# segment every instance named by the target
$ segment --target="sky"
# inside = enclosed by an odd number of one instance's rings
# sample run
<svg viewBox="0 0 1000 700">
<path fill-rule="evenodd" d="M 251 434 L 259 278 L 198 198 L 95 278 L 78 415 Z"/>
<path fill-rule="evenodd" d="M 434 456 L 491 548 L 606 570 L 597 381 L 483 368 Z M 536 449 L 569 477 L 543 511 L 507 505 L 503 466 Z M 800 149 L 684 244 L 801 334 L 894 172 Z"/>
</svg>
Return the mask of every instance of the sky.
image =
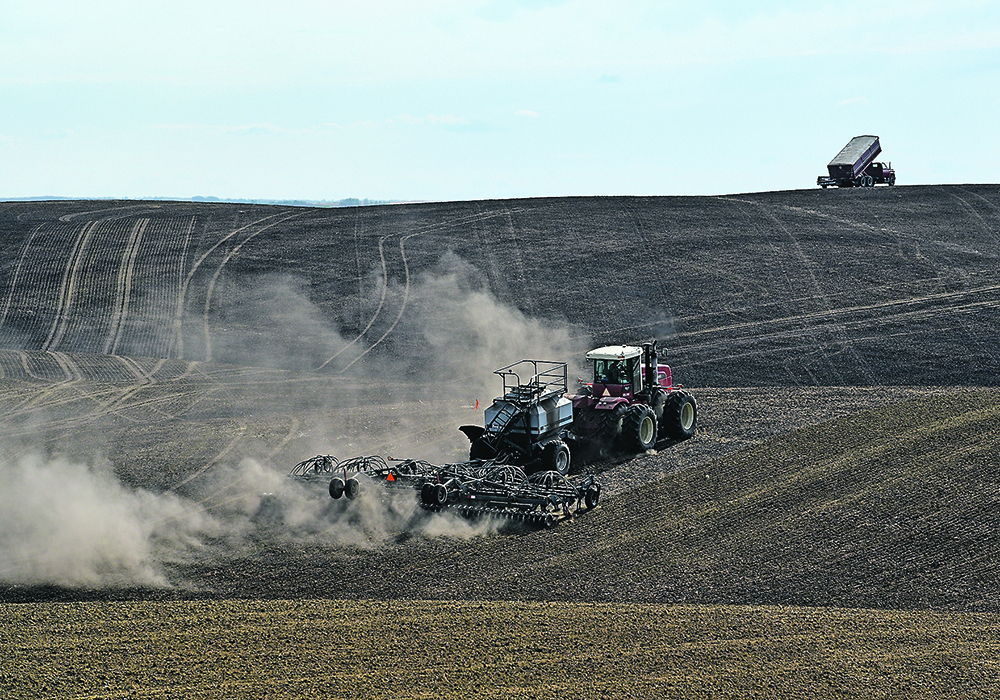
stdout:
<svg viewBox="0 0 1000 700">
<path fill-rule="evenodd" d="M 576 195 L 706 195 L 811 188 L 831 158 L 856 134 L 877 134 L 901 184 L 1000 183 L 1000 2 L 967 0 L 762 1 L 468 0 L 265 1 L 245 0 L 0 0 L 0 200 L 27 197 L 176 198 L 433 201 Z"/>
</svg>

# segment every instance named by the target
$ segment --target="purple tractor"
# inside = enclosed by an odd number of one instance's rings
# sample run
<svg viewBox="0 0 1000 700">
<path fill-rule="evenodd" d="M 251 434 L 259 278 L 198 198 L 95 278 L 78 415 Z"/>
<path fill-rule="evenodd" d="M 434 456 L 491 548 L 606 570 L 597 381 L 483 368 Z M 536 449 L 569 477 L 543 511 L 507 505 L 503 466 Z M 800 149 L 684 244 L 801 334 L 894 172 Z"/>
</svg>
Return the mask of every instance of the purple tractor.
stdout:
<svg viewBox="0 0 1000 700">
<path fill-rule="evenodd" d="M 586 356 L 594 366 L 593 382 L 581 384 L 580 393 L 570 396 L 574 418 L 571 437 L 580 440 L 596 440 L 636 451 L 644 451 L 653 447 L 659 439 L 683 440 L 694 436 L 697 426 L 697 404 L 693 395 L 673 385 L 670 366 L 658 362 L 656 341 L 636 346 L 608 346 L 589 351 Z"/>
</svg>

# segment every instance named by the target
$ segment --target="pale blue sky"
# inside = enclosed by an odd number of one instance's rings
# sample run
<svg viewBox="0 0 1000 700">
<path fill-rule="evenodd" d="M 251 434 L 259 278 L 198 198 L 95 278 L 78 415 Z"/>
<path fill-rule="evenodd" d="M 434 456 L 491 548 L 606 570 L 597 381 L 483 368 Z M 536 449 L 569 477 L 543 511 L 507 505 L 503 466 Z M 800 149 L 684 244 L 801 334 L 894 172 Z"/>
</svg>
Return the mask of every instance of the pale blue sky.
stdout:
<svg viewBox="0 0 1000 700">
<path fill-rule="evenodd" d="M 536 196 L 714 194 L 814 187 L 826 164 L 853 135 L 878 134 L 902 184 L 1000 183 L 1000 1 L 944 0 L 803 2 L 536 0 L 311 2 L 0 0 L 0 199 L 34 196 L 316 199 L 454 200 Z"/>
</svg>

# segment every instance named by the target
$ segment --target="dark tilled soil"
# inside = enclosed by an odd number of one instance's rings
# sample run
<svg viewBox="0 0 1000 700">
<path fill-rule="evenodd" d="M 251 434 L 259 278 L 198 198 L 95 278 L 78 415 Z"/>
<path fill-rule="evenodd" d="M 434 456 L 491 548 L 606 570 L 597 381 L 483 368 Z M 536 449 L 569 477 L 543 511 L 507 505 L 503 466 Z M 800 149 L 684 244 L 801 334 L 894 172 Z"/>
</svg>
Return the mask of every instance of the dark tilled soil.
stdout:
<svg viewBox="0 0 1000 700">
<path fill-rule="evenodd" d="M 989 543 L 997 524 L 997 318 L 1000 305 L 1000 186 L 942 186 L 768 193 L 705 198 L 581 198 L 467 202 L 338 210 L 154 202 L 0 203 L 0 239 L 11 253 L 0 268 L 0 404 L 5 465 L 31 454 L 107 459 L 125 485 L 217 504 L 204 485 L 245 457 L 278 472 L 322 450 L 346 457 L 368 453 L 443 459 L 460 457 L 466 447 L 456 425 L 482 420 L 472 406 L 496 393 L 492 368 L 537 351 L 556 360 L 600 343 L 659 338 L 678 379 L 699 398 L 700 433 L 688 442 L 658 445 L 655 454 L 605 456 L 589 464 L 606 486 L 602 506 L 551 531 L 513 530 L 467 539 L 401 531 L 351 545 L 261 528 L 223 555 L 218 547 L 166 567 L 171 588 L 65 586 L 11 582 L 0 585 L 3 601 L 197 597 L 295 597 L 595 600 L 997 610 L 996 555 Z"/>
</svg>

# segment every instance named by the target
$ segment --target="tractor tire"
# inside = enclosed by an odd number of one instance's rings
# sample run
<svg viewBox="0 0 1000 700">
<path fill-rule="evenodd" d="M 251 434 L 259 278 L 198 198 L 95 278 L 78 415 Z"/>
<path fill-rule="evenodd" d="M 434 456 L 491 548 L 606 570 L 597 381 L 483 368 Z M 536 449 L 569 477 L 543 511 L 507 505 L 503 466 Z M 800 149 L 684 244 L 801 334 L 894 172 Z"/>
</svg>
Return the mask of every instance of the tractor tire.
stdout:
<svg viewBox="0 0 1000 700">
<path fill-rule="evenodd" d="M 345 482 L 344 495 L 349 499 L 356 499 L 360 493 L 361 489 L 360 481 L 356 478 L 352 477 Z"/>
<path fill-rule="evenodd" d="M 651 390 L 649 404 L 653 411 L 655 417 L 658 423 L 662 423 L 663 416 L 667 400 L 668 393 L 665 389 L 657 387 Z"/>
<path fill-rule="evenodd" d="M 566 443 L 561 440 L 554 440 L 543 447 L 541 460 L 543 465 L 543 470 L 548 470 L 555 471 L 564 476 L 568 474 L 570 469 L 571 457 L 570 451 Z"/>
<path fill-rule="evenodd" d="M 345 486 L 345 481 L 340 477 L 334 477 L 329 484 L 329 493 L 332 499 L 339 499 L 344 494 Z"/>
<path fill-rule="evenodd" d="M 601 414 L 598 431 L 599 438 L 608 443 L 613 443 L 621 437 L 623 428 L 623 419 L 627 409 L 627 404 L 619 404 L 612 409 L 600 412 Z"/>
<path fill-rule="evenodd" d="M 650 449 L 655 445 L 657 436 L 657 423 L 652 409 L 644 404 L 634 404 L 627 409 L 622 424 L 622 442 L 629 448 L 640 452 L 644 452 Z"/>
<path fill-rule="evenodd" d="M 664 413 L 663 429 L 667 436 L 676 440 L 682 440 L 690 438 L 695 434 L 697 427 L 697 404 L 694 396 L 684 391 L 677 391 L 670 395 Z"/>
</svg>

